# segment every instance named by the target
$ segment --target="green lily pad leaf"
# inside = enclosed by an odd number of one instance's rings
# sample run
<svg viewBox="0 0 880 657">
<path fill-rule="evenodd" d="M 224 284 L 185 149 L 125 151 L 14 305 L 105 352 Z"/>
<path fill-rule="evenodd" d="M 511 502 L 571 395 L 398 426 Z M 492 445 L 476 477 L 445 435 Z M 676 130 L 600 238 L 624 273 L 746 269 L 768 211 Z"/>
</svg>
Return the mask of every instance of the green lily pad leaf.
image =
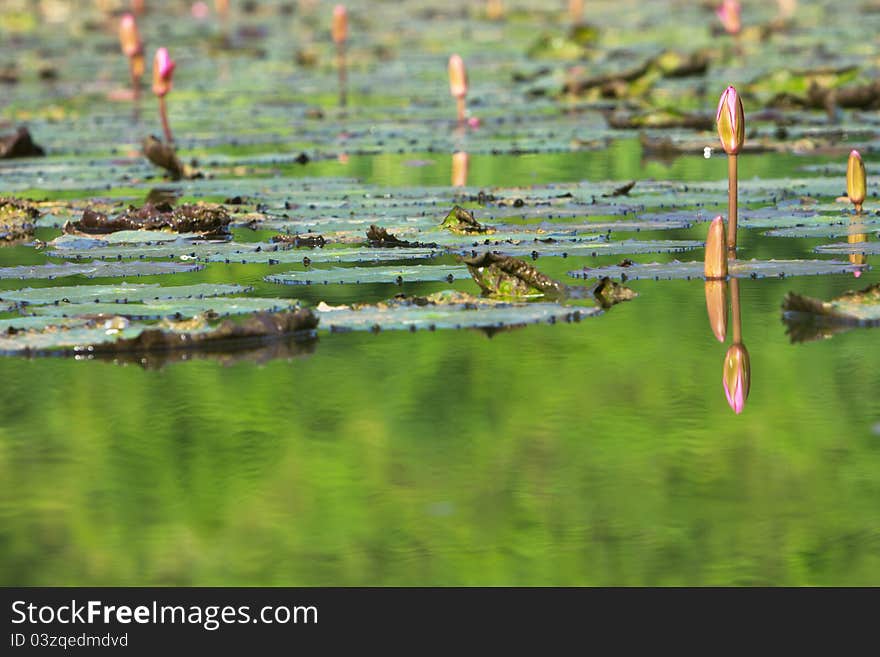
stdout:
<svg viewBox="0 0 880 657">
<path fill-rule="evenodd" d="M 467 249 L 455 249 L 458 254 L 475 256 L 480 253 L 490 251 L 512 256 L 553 257 L 585 256 L 594 257 L 609 255 L 682 252 L 703 247 L 705 242 L 686 240 L 669 240 L 647 241 L 626 240 L 614 241 L 573 241 L 551 243 L 533 242 L 514 244 L 479 244 Z"/>
<path fill-rule="evenodd" d="M 845 274 L 863 271 L 865 267 L 849 263 L 830 260 L 739 260 L 729 266 L 729 276 L 737 278 L 757 278 L 814 275 Z M 609 278 L 621 280 L 643 280 L 704 279 L 704 262 L 673 262 L 661 263 L 618 265 L 584 269 L 568 272 L 569 276 L 580 279 Z"/>
<path fill-rule="evenodd" d="M 106 315 L 115 315 L 137 319 L 158 319 L 168 317 L 192 317 L 205 313 L 209 315 L 224 316 L 265 312 L 276 312 L 296 306 L 298 302 L 294 299 L 279 299 L 256 297 L 217 297 L 204 298 L 145 300 L 141 303 L 66 303 L 55 305 L 35 306 L 29 310 L 40 316 L 67 317 Z"/>
<path fill-rule="evenodd" d="M 41 316 L 19 316 L 8 318 L 0 319 L 0 335 L 5 334 L 11 334 L 21 330 L 43 330 L 49 327 L 60 327 L 69 328 L 77 326 L 85 326 L 89 320 L 78 318 L 64 318 Z"/>
<path fill-rule="evenodd" d="M 57 249 L 86 249 L 125 245 L 146 246 L 157 244 L 186 244 L 196 240 L 204 240 L 204 235 L 197 233 L 175 233 L 162 230 L 151 231 L 145 230 L 121 230 L 115 232 L 97 235 L 63 234 L 49 242 L 47 246 Z"/>
<path fill-rule="evenodd" d="M 875 255 L 880 254 L 880 242 L 866 242 L 838 243 L 818 246 L 813 250 L 817 253 L 824 254 L 847 255 Z"/>
<path fill-rule="evenodd" d="M 310 263 L 386 262 L 433 258 L 443 253 L 438 249 L 385 248 L 355 247 L 357 248 L 329 248 L 306 250 L 280 250 L 276 252 L 253 251 L 230 254 L 219 253 L 207 256 L 204 260 L 211 262 L 275 264 Z"/>
<path fill-rule="evenodd" d="M 507 298 L 518 298 L 538 296 L 557 298 L 564 296 L 566 287 L 547 276 L 528 263 L 516 258 L 489 253 L 484 253 L 476 257 L 463 259 L 473 278 L 485 294 Z"/>
<path fill-rule="evenodd" d="M 233 259 L 240 254 L 254 252 L 258 253 L 263 252 L 271 253 L 291 249 L 289 245 L 267 242 L 253 242 L 245 243 L 218 241 L 207 241 L 185 242 L 176 240 L 172 242 L 148 245 L 113 245 L 103 246 L 93 243 L 83 247 L 81 242 L 69 243 L 50 251 L 48 255 L 69 259 L 78 259 L 87 258 L 107 260 L 165 259 L 203 260 L 215 255 L 223 259 L 228 258 Z"/>
<path fill-rule="evenodd" d="M 89 278 L 118 277 L 135 277 L 151 275 L 160 275 L 198 271 L 204 268 L 204 265 L 193 263 L 169 262 L 114 262 L 94 261 L 90 263 L 73 263 L 33 265 L 24 265 L 9 267 L 0 267 L 0 279 L 53 279 L 78 275 Z"/>
<path fill-rule="evenodd" d="M 804 238 L 836 238 L 851 235 L 864 235 L 880 231 L 880 223 L 872 222 L 861 222 L 853 224 L 848 222 L 841 222 L 827 225 L 801 226 L 786 228 L 779 228 L 768 231 L 762 234 L 771 237 Z"/>
<path fill-rule="evenodd" d="M 137 302 L 156 299 L 170 299 L 199 298 L 242 294 L 252 289 L 246 286 L 226 284 L 201 284 L 177 286 L 161 286 L 157 284 L 123 284 L 119 285 L 97 285 L 31 288 L 0 291 L 0 300 L 22 304 L 39 305 L 63 302 L 72 303 L 107 302 Z"/>
<path fill-rule="evenodd" d="M 358 308 L 318 309 L 317 315 L 320 319 L 319 330 L 340 331 L 365 330 L 420 330 L 478 328 L 498 328 L 539 323 L 569 322 L 600 314 L 601 310 L 596 308 L 565 306 L 554 303 L 503 304 L 477 305 L 472 303 L 415 305 L 417 304 L 367 306 Z"/>
<path fill-rule="evenodd" d="M 436 265 L 412 265 L 399 267 L 359 267 L 324 269 L 310 269 L 306 271 L 296 271 L 266 276 L 265 280 L 270 283 L 304 285 L 348 283 L 348 284 L 371 283 L 393 283 L 439 281 L 451 282 L 456 279 L 469 278 L 468 267 Z"/>
</svg>

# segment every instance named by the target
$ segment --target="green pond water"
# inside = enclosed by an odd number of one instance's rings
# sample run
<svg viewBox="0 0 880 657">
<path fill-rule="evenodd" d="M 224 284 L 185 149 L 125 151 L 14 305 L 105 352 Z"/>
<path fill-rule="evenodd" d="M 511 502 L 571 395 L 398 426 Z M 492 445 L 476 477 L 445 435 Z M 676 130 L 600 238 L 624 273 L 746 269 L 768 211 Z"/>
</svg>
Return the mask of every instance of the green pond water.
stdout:
<svg viewBox="0 0 880 657">
<path fill-rule="evenodd" d="M 721 367 L 725 349 L 710 333 L 702 281 L 632 281 L 640 298 L 582 323 L 533 326 L 493 335 L 472 331 L 325 335 L 294 355 L 224 364 L 213 360 L 173 363 L 160 369 L 58 358 L 0 359 L 0 460 L 2 580 L 5 584 L 316 585 L 519 584 L 663 585 L 670 584 L 866 584 L 879 578 L 880 426 L 876 334 L 860 329 L 809 344 L 790 344 L 780 314 L 780 300 L 790 288 L 825 299 L 855 286 L 851 275 L 741 281 L 743 336 L 753 362 L 751 392 L 743 415 L 732 414 L 721 386 Z M 230 280 L 257 284 L 267 267 L 217 265 L 175 282 Z M 518 175 L 543 179 L 560 165 L 553 156 L 518 162 Z M 281 287 L 300 298 L 343 300 L 342 286 Z M 770 258 L 803 248 L 803 240 L 762 240 Z M 358 299 L 381 300 L 397 292 L 396 285 L 359 286 Z M 549 274 L 561 276 L 571 263 L 539 258 Z M 407 183 L 408 169 L 391 166 L 391 176 Z M 409 286 L 421 292 L 450 287 L 440 283 Z M 9 263 L 23 246 L 2 250 Z M 870 271 L 858 281 L 859 286 L 878 280 Z M 757 241 L 754 231 L 743 236 L 746 247 Z M 454 287 L 475 291 L 473 283 L 464 280 Z M 428 167 L 411 174 L 422 182 Z"/>
<path fill-rule="evenodd" d="M 279 341 L 256 350 L 151 356 L 146 359 L 0 356 L 0 585 L 298 586 L 303 585 L 879 585 L 880 581 L 880 380 L 878 329 L 856 328 L 810 342 L 793 342 L 782 319 L 782 298 L 791 291 L 824 300 L 880 282 L 877 267 L 863 273 L 740 280 L 742 338 L 751 356 L 751 390 L 743 413 L 732 412 L 721 384 L 726 348 L 711 332 L 703 280 L 628 280 L 638 298 L 577 322 L 486 329 L 323 333 L 305 342 Z M 0 102 L 0 127 L 27 121 L 50 157 L 0 164 L 0 195 L 81 201 L 111 198 L 140 205 L 154 187 L 173 187 L 187 200 L 222 201 L 237 194 L 278 207 L 288 191 L 301 203 L 339 198 L 333 184 L 442 199 L 428 210 L 441 222 L 456 192 L 450 186 L 453 149 L 469 150 L 468 193 L 550 184 L 636 181 L 633 202 L 653 180 L 692 183 L 705 204 L 707 184 L 726 180 L 724 153 L 703 158 L 702 147 L 658 160 L 644 151 L 636 131 L 608 132 L 599 103 L 567 116 L 552 99 L 511 90 L 510 72 L 539 65 L 523 55 L 535 29 L 555 29 L 559 12 L 534 2 L 521 2 L 507 22 L 471 27 L 465 8 L 430 17 L 415 0 L 383 4 L 381 18 L 354 1 L 351 107 L 346 115 L 335 108 L 335 79 L 321 17 L 282 14 L 289 38 L 274 23 L 264 40 L 270 55 L 210 54 L 191 45 L 214 29 L 150 14 L 141 24 L 156 46 L 161 32 L 181 61 L 169 107 L 184 153 L 216 176 L 178 183 L 164 181 L 130 149 L 158 124 L 148 97 L 134 126 L 129 105 L 104 98 L 127 80 L 112 26 L 36 36 L 27 3 L 11 3 L 3 31 L 20 40 L 22 80 Z M 201 271 L 128 280 L 166 285 L 236 283 L 253 287 L 252 296 L 296 298 L 304 305 L 377 303 L 400 293 L 422 295 L 448 289 L 480 294 L 469 277 L 446 283 L 276 285 L 263 277 L 303 268 L 297 264 L 210 264 Z M 845 155 L 857 142 L 853 126 L 870 125 L 865 142 L 877 146 L 876 112 L 846 116 L 836 148 L 741 155 L 740 180 L 747 186 L 767 179 L 775 190 L 795 179 L 827 204 L 845 192 Z M 716 65 L 732 81 L 749 79 L 818 40 L 837 45 L 844 64 L 865 53 L 846 37 L 848 20 L 826 2 L 803 10 L 803 30 Z M 671 24 L 662 3 L 640 3 L 640 34 L 626 32 L 633 2 L 604 2 L 596 19 L 613 49 L 647 43 L 709 45 L 711 35 L 689 31 L 697 5 L 677 2 Z M 481 129 L 463 136 L 452 130 L 445 65 L 451 39 L 473 63 L 474 112 L 487 119 Z M 741 258 L 815 259 L 813 248 L 841 238 L 774 238 L 740 230 Z M 545 274 L 575 286 L 569 271 L 621 262 L 620 254 L 529 259 Z M 704 241 L 707 223 L 615 235 L 615 239 Z M 61 261 L 26 243 L 0 247 L 0 267 Z M 1 289 L 117 283 L 120 279 L 0 280 Z M 647 212 L 694 212 L 686 198 L 647 193 Z M 704 249 L 632 256 L 637 263 L 703 260 Z M 715 111 L 714 79 L 709 92 L 681 93 L 680 106 Z M 316 69 L 297 68 L 289 50 L 304 44 L 324 57 Z M 824 115 L 793 113 L 790 130 L 822 133 Z M 61 69 L 58 85 L 46 86 L 28 72 L 47 58 Z M 236 227 L 236 242 L 264 240 L 276 232 Z M 267 2 L 251 25 L 271 25 L 279 3 Z M 869 216 L 877 210 L 875 167 L 869 155 Z M 676 82 L 659 82 L 660 105 L 680 93 Z M 35 237 L 47 242 L 61 234 L 57 227 L 38 227 Z M 388 63 L 370 50 L 377 42 L 395 50 Z M 283 158 L 302 150 L 313 156 L 305 167 Z M 324 106 L 326 120 L 309 120 L 304 110 Z M 455 265 L 451 253 L 423 262 Z M 766 203 L 744 193 L 744 208 Z M 508 115 L 523 117 L 515 126 L 495 120 Z M 716 149 L 714 132 L 695 133 Z M 867 14 L 866 26 L 880 24 L 880 14 Z M 471 203 L 477 218 L 491 209 Z"/>
</svg>

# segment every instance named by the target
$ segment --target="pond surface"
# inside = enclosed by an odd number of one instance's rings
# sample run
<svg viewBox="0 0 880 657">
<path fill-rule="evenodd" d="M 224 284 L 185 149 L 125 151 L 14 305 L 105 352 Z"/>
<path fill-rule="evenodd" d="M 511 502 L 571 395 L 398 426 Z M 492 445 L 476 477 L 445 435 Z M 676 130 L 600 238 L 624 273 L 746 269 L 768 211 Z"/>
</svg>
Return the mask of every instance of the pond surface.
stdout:
<svg viewBox="0 0 880 657">
<path fill-rule="evenodd" d="M 877 330 L 861 327 L 794 338 L 780 307 L 788 291 L 824 300 L 880 282 L 871 256 L 857 273 L 740 279 L 741 337 L 751 357 L 751 390 L 742 414 L 732 412 L 721 383 L 727 346 L 712 335 L 703 280 L 626 280 L 639 297 L 578 321 L 489 329 L 327 332 L 305 341 L 280 341 L 244 351 L 165 353 L 143 358 L 6 355 L 0 359 L 0 585 L 875 585 L 880 583 L 880 414 Z M 309 203 L 333 205 L 351 188 L 358 213 L 390 227 L 403 225 L 391 199 L 367 211 L 363 195 L 386 193 L 425 202 L 429 219 L 438 224 L 463 193 L 527 199 L 521 217 L 491 203 L 466 202 L 476 218 L 490 224 L 646 221 L 683 213 L 695 220 L 680 227 L 611 233 L 610 241 L 706 240 L 707 216 L 727 208 L 724 153 L 703 158 L 703 147 L 657 160 L 647 154 L 636 130 L 612 134 L 599 147 L 536 148 L 530 153 L 492 152 L 492 142 L 526 141 L 528 129 L 492 127 L 493 99 L 511 91 L 496 70 L 525 65 L 522 43 L 512 64 L 491 64 L 487 49 L 527 30 L 528 22 L 515 14 L 466 46 L 475 53 L 473 87 L 485 80 L 486 133 L 457 135 L 441 116 L 451 111 L 444 80 L 446 50 L 429 38 L 424 59 L 440 62 L 427 110 L 412 110 L 420 139 L 402 152 L 345 149 L 324 139 L 344 126 L 334 107 L 332 66 L 311 74 L 276 56 L 259 60 L 254 103 L 265 122 L 237 129 L 248 102 L 230 108 L 232 124 L 200 123 L 192 67 L 209 66 L 188 49 L 184 27 L 168 38 L 182 51 L 176 93 L 198 112 L 179 116 L 180 150 L 216 175 L 177 183 L 161 180 L 145 161 L 111 152 L 126 149 L 130 106 L 103 102 L 88 110 L 74 92 L 51 92 L 32 79 L 18 83 L 0 116 L 16 121 L 29 111 L 31 129 L 49 157 L 0 163 L 0 195 L 69 200 L 73 219 L 85 205 L 109 198 L 140 205 L 153 187 L 173 188 L 182 200 L 222 201 L 236 195 L 269 206 L 261 220 L 279 220 L 285 199 L 296 201 L 293 221 L 311 221 Z M 813 250 L 843 239 L 824 236 L 767 237 L 765 231 L 810 222 L 786 216 L 768 190 L 791 189 L 791 201 L 809 193 L 827 225 L 851 220 L 847 208 L 833 199 L 845 192 L 845 156 L 858 142 L 843 138 L 830 150 L 743 155 L 740 164 L 744 214 L 772 206 L 766 226 L 740 230 L 741 259 L 850 261 Z M 480 288 L 467 276 L 439 282 L 280 285 L 264 277 L 304 269 L 300 263 L 226 262 L 221 257 L 197 272 L 123 278 L 1 279 L 0 296 L 26 287 L 157 283 L 163 286 L 210 283 L 252 286 L 247 296 L 298 300 L 304 306 L 382 302 L 397 294 L 424 295 L 450 289 L 479 296 Z M 700 246 L 681 252 L 541 255 L 525 259 L 556 280 L 587 287 L 567 273 L 632 260 L 638 263 L 704 260 Z M 367 93 L 369 75 L 397 76 L 369 61 L 352 73 L 349 116 L 406 134 L 398 116 L 376 118 L 384 106 L 403 114 L 393 90 Z M 572 201 L 548 219 L 537 209 L 546 184 L 584 198 L 638 180 L 629 198 L 599 198 L 600 212 Z M 67 262 L 30 242 L 0 248 L 0 267 Z M 540 130 L 574 130 L 586 141 L 602 113 L 588 106 L 583 116 L 548 119 Z M 245 54 L 220 56 L 233 71 L 213 88 L 217 98 L 241 93 L 237 69 L 253 61 Z M 424 260 L 317 264 L 315 268 L 459 264 L 451 251 Z M 278 109 L 328 106 L 324 126 L 309 133 L 299 114 L 282 126 Z M 471 150 L 466 188 L 449 187 L 455 149 Z M 86 78 L 88 55 L 79 52 L 61 72 L 59 85 Z M 280 230 L 234 226 L 235 243 L 261 241 Z M 285 75 L 277 106 L 264 105 L 270 69 Z M 42 217 L 35 236 L 47 244 L 60 235 L 59 223 Z M 33 57 L 42 52 L 23 12 L 18 20 Z M 316 220 L 352 221 L 344 209 L 314 210 Z M 41 117 L 48 96 L 56 93 L 61 119 Z M 313 157 L 306 165 L 271 160 L 302 151 Z M 870 177 L 867 221 L 875 218 L 876 177 Z M 311 97 L 286 87 L 301 76 L 312 83 Z M 442 238 L 420 223 L 406 239 Z M 463 18 L 457 15 L 429 20 L 459 31 Z M 550 112 L 554 101 L 537 99 L 524 112 Z M 708 131 L 686 135 L 717 149 L 717 138 Z M 376 26 L 362 3 L 350 3 L 366 26 Z M 624 10 L 598 20 L 601 26 L 622 24 Z M 411 69 L 430 82 L 430 68 L 420 59 Z M 157 130 L 155 116 L 144 115 L 144 130 Z M 616 210 L 631 202 L 639 207 L 620 217 Z M 107 86 L 125 82 L 124 65 Z M 109 67 L 114 55 L 91 56 Z"/>
</svg>

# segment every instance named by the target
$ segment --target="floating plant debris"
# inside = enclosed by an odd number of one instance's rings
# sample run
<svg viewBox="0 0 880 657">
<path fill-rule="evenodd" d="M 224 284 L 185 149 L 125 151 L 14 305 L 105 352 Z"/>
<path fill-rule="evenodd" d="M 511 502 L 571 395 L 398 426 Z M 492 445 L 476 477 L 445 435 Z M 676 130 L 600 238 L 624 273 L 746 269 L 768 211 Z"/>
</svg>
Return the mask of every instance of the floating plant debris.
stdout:
<svg viewBox="0 0 880 657">
<path fill-rule="evenodd" d="M 522 298 L 538 296 L 553 298 L 564 296 L 564 286 L 540 272 L 533 266 L 516 258 L 489 253 L 484 253 L 479 256 L 463 259 L 474 280 L 485 294 L 508 298 Z"/>
<path fill-rule="evenodd" d="M 493 232 L 493 229 L 484 226 L 477 221 L 471 212 L 459 206 L 455 206 L 449 213 L 440 226 L 456 233 L 467 234 L 484 234 Z"/>
<path fill-rule="evenodd" d="M 11 241 L 25 239 L 32 236 L 35 226 L 35 221 L 40 212 L 31 203 L 10 198 L 0 198 L 0 240 Z"/>
<path fill-rule="evenodd" d="M 783 320 L 787 328 L 787 333 L 793 343 L 822 339 L 858 327 L 873 327 L 880 326 L 880 284 L 874 284 L 862 290 L 847 292 L 829 301 L 825 301 L 793 292 L 787 293 L 782 303 Z"/>
<path fill-rule="evenodd" d="M 98 235 L 122 231 L 153 231 L 166 230 L 178 233 L 199 233 L 207 236 L 226 235 L 231 218 L 223 207 L 198 204 L 185 204 L 174 207 L 167 204 L 147 204 L 139 208 L 130 208 L 121 214 L 112 218 L 102 213 L 86 209 L 79 221 L 65 223 L 63 233 L 76 234 Z"/>
</svg>

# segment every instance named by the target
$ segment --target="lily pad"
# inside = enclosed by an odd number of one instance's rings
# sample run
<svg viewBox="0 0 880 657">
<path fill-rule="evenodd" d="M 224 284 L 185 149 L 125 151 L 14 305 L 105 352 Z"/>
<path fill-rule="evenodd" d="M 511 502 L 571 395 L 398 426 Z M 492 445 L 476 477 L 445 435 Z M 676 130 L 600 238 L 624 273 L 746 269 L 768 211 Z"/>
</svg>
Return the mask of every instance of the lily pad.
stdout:
<svg viewBox="0 0 880 657">
<path fill-rule="evenodd" d="M 202 264 L 178 262 L 116 262 L 94 261 L 90 263 L 69 263 L 57 264 L 51 263 L 40 265 L 24 265 L 9 267 L 0 267 L 0 279 L 53 279 L 77 275 L 89 278 L 118 277 L 135 277 L 151 275 L 160 275 L 198 271 L 204 268 Z"/>
<path fill-rule="evenodd" d="M 842 274 L 864 271 L 865 266 L 830 260 L 739 260 L 729 265 L 729 276 L 737 278 L 755 278 Z M 590 268 L 568 272 L 569 276 L 581 279 L 588 279 L 609 277 L 620 281 L 647 279 L 651 280 L 696 279 L 704 279 L 704 262 L 685 262 L 673 261 L 666 263 L 652 263 L 648 264 L 636 263 L 625 266 L 618 265 Z"/>
<path fill-rule="evenodd" d="M 157 319 L 167 317 L 193 317 L 203 313 L 213 316 L 222 316 L 246 314 L 261 312 L 276 312 L 296 306 L 298 302 L 293 299 L 277 299 L 258 297 L 215 297 L 215 298 L 163 299 L 148 299 L 140 303 L 111 303 L 107 302 L 89 303 L 68 303 L 38 306 L 28 309 L 36 315 L 58 317 L 72 317 L 102 315 L 115 315 L 137 319 Z"/>
<path fill-rule="evenodd" d="M 497 328 L 530 324 L 578 321 L 601 313 L 601 309 L 566 306 L 552 303 L 500 304 L 477 306 L 471 303 L 456 304 L 420 305 L 411 304 L 370 306 L 357 308 L 317 309 L 317 315 L 320 319 L 319 330 L 339 331 L 362 330 L 420 330 L 478 328 Z"/>
<path fill-rule="evenodd" d="M 266 276 L 265 280 L 270 283 L 304 285 L 328 284 L 391 283 L 441 281 L 451 282 L 455 279 L 469 279 L 468 267 L 437 265 L 412 265 L 400 267 L 359 267 L 324 269 L 311 269 L 304 271 L 296 271 Z"/>
<path fill-rule="evenodd" d="M 0 291 L 0 300 L 32 305 L 55 304 L 60 302 L 71 303 L 118 302 L 137 302 L 149 300 L 203 298 L 247 293 L 251 288 L 239 285 L 221 284 L 202 284 L 175 286 L 161 286 L 157 284 L 122 284 L 120 285 L 98 285 L 28 288 Z"/>
</svg>

